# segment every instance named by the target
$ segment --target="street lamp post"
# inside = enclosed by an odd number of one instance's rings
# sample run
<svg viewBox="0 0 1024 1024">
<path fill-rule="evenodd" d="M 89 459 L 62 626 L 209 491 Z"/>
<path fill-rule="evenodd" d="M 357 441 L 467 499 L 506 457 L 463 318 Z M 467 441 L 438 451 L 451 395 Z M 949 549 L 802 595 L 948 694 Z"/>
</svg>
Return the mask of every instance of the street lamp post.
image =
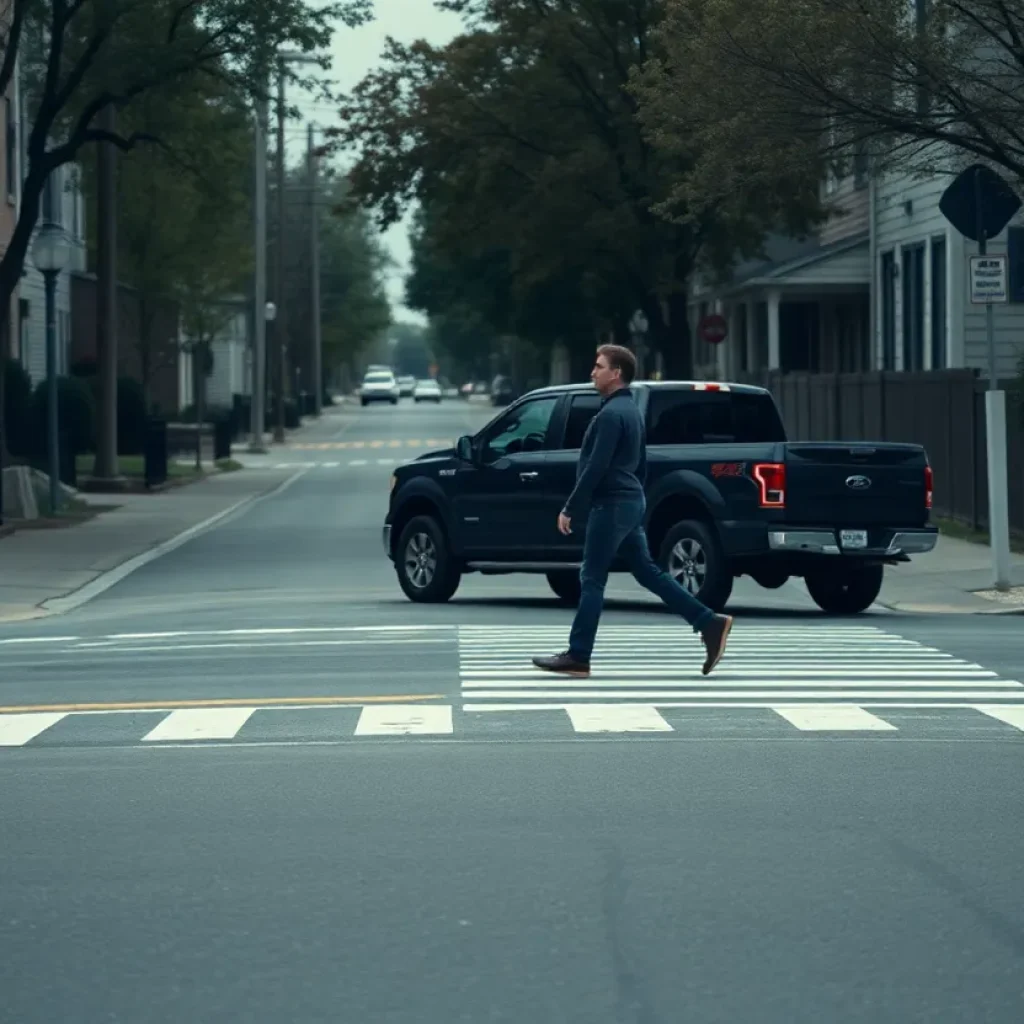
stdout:
<svg viewBox="0 0 1024 1024">
<path fill-rule="evenodd" d="M 57 347 L 55 312 L 55 296 L 57 277 L 67 264 L 70 254 L 68 239 L 62 227 L 48 220 L 40 227 L 33 245 L 33 261 L 44 277 L 45 291 L 46 357 L 48 409 L 48 446 L 50 514 L 54 516 L 60 507 L 60 468 L 58 396 Z"/>
<path fill-rule="evenodd" d="M 254 257 L 254 310 L 252 368 L 251 438 L 248 451 L 255 453 L 265 453 L 264 439 L 266 391 L 266 323 L 269 318 L 266 314 L 266 264 L 267 260 L 266 245 L 266 170 L 267 150 L 266 145 L 268 113 L 266 98 L 257 97 L 254 133 L 255 148 L 255 190 L 254 213 L 255 246 Z"/>
<path fill-rule="evenodd" d="M 277 410 L 273 438 L 276 443 L 282 443 L 285 439 L 285 418 L 284 403 L 287 384 L 288 366 L 287 343 L 287 304 L 285 296 L 285 252 L 286 248 L 285 193 L 285 69 L 288 64 L 320 64 L 319 60 L 311 55 L 289 50 L 279 50 L 277 54 L 277 141 L 276 164 L 277 194 L 277 242 L 276 287 L 280 316 L 274 331 L 277 368 L 276 374 Z"/>
</svg>

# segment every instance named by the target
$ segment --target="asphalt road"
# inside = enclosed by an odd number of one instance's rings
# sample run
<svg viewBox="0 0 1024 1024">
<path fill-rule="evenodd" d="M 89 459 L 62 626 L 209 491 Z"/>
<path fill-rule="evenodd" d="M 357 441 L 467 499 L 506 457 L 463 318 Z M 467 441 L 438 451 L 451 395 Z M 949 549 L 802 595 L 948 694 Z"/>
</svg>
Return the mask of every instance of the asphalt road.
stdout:
<svg viewBox="0 0 1024 1024">
<path fill-rule="evenodd" d="M 379 542 L 392 464 L 480 426 L 493 411 L 455 401 L 435 407 L 349 409 L 327 417 L 310 439 L 257 461 L 296 464 L 289 487 L 135 572 L 81 608 L 56 618 L 0 628 L 0 1021 L 347 1021 L 386 1022 L 579 1021 L 586 1024 L 706 1022 L 1014 1022 L 1024 1017 L 1024 887 L 1019 872 L 1024 750 L 1024 632 L 1017 617 L 907 616 L 878 610 L 844 623 L 823 618 L 797 583 L 769 593 L 741 580 L 731 606 L 738 619 L 728 658 L 709 681 L 700 677 L 697 641 L 628 580 L 615 582 L 591 680 L 572 685 L 529 672 L 528 654 L 562 647 L 572 614 L 553 602 L 542 577 L 467 578 L 449 606 L 414 606 L 402 595 Z"/>
</svg>

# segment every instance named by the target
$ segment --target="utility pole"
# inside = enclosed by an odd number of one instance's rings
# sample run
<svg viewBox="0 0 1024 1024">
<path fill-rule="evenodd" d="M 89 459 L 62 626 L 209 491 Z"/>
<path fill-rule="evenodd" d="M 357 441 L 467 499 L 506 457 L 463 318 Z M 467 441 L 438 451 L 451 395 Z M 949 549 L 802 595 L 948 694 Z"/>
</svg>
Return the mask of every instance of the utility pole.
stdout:
<svg viewBox="0 0 1024 1024">
<path fill-rule="evenodd" d="M 277 359 L 277 402 L 274 441 L 282 444 L 285 439 L 285 415 L 284 408 L 287 374 L 286 328 L 287 324 L 287 303 L 285 293 L 285 238 L 287 231 L 285 215 L 286 210 L 285 195 L 285 97 L 284 63 L 279 57 L 277 72 L 277 146 L 276 161 L 278 229 L 277 234 L 276 273 L 276 287 L 277 317 L 274 331 Z"/>
<path fill-rule="evenodd" d="M 254 134 L 255 152 L 254 225 L 255 233 L 254 286 L 251 427 L 251 438 L 248 450 L 253 453 L 263 453 L 267 451 L 263 442 L 265 422 L 266 378 L 266 305 L 267 276 L 266 247 L 267 183 L 266 179 L 267 159 L 268 103 L 262 95 L 256 99 L 256 121 Z"/>
<path fill-rule="evenodd" d="M 320 280 L 318 224 L 318 169 L 315 148 L 314 127 L 311 122 L 308 126 L 308 156 L 310 191 L 311 299 L 312 375 L 314 395 L 314 415 L 319 417 L 322 413 L 323 377 L 322 358 Z"/>
<path fill-rule="evenodd" d="M 97 332 L 96 336 L 99 404 L 93 477 L 108 487 L 123 485 L 125 480 L 119 473 L 117 442 L 117 386 L 118 320 L 117 259 L 117 199 L 115 146 L 109 142 L 99 142 L 97 168 L 98 223 L 97 228 Z M 116 131 L 116 117 L 113 105 L 107 105 L 99 115 L 100 128 L 109 132 Z"/>
</svg>

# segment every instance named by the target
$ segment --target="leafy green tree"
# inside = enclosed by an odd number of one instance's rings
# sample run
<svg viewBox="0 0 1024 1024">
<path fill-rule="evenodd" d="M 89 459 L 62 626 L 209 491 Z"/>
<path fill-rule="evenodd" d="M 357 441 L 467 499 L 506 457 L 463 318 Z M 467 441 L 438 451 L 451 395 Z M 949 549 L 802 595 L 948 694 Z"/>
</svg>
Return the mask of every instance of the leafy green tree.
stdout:
<svg viewBox="0 0 1024 1024">
<path fill-rule="evenodd" d="M 536 337 L 568 329 L 591 345 L 597 329 L 627 338 L 626 324 L 634 309 L 643 308 L 671 373 L 688 374 L 691 362 L 686 313 L 688 281 L 703 260 L 718 266 L 757 250 L 767 230 L 777 227 L 782 207 L 790 220 L 809 219 L 816 205 L 816 190 L 766 190 L 740 204 L 733 196 L 724 218 L 714 202 L 694 210 L 680 207 L 678 187 L 700 160 L 696 146 L 661 147 L 639 120 L 640 104 L 630 87 L 634 74 L 654 51 L 665 0 L 446 0 L 441 6 L 462 14 L 468 30 L 446 47 L 391 42 L 381 67 L 361 82 L 344 107 L 341 139 L 360 145 L 363 154 L 352 175 L 357 193 L 375 208 L 383 223 L 392 223 L 413 200 L 438 203 L 429 234 L 437 250 L 476 262 L 500 252 L 508 267 L 511 316 L 530 320 Z"/>
<path fill-rule="evenodd" d="M 456 234 L 447 232 L 447 223 L 457 222 L 457 209 L 448 210 L 435 198 L 418 211 L 412 235 L 412 272 L 406 283 L 407 303 L 432 318 L 438 351 L 447 354 L 462 375 L 480 380 L 491 373 L 502 351 L 507 351 L 510 337 L 519 336 L 525 345 L 547 351 L 556 343 L 565 344 L 578 364 L 586 362 L 588 371 L 601 321 L 600 310 L 613 308 L 602 304 L 609 296 L 600 296 L 596 275 L 591 275 L 591 287 L 588 291 L 586 272 L 580 269 L 559 271 L 540 279 L 517 276 L 514 252 L 498 244 L 479 253 L 459 243 Z"/>
<path fill-rule="evenodd" d="M 321 306 L 321 337 L 325 380 L 344 371 L 354 376 L 356 362 L 391 324 L 391 310 L 383 280 L 391 262 L 367 213 L 351 202 L 348 181 L 330 165 L 324 169 L 318 187 L 318 228 Z M 287 237 L 286 300 L 289 304 L 289 343 L 298 357 L 305 353 L 313 332 L 312 325 L 309 181 L 306 170 L 293 170 L 288 176 L 289 193 L 285 200 Z M 276 238 L 277 228 L 274 224 L 271 235 Z"/>
<path fill-rule="evenodd" d="M 80 160 L 88 146 L 106 142 L 126 152 L 152 139 L 146 131 L 109 125 L 106 115 L 114 111 L 124 116 L 128 108 L 161 89 L 197 73 L 227 82 L 242 95 L 266 94 L 276 52 L 283 47 L 309 53 L 327 50 L 337 24 L 358 25 L 371 17 L 371 0 L 219 0 L 198 5 L 194 0 L 6 0 L 0 26 L 0 94 L 7 94 L 17 72 L 24 92 L 26 115 L 23 125 L 27 156 L 16 226 L 0 260 L 0 323 L 8 323 L 12 295 L 19 284 L 47 181 L 57 168 Z M 289 80 L 299 78 L 291 64 L 284 69 Z M 0 379 L 7 362 L 0 358 Z"/>
<path fill-rule="evenodd" d="M 251 265 L 251 200 L 245 187 L 251 169 L 252 137 L 245 105 L 221 80 L 195 75 L 149 94 L 131 107 L 123 119 L 135 130 L 160 138 L 160 144 L 141 145 L 124 156 L 118 165 L 118 241 L 120 278 L 137 290 L 140 314 L 137 339 L 143 389 L 148 401 L 154 374 L 177 361 L 177 341 L 156 336 L 154 330 L 161 302 L 177 301 L 188 338 L 208 343 L 225 322 L 224 296 L 243 287 Z M 95 209 L 95 160 L 88 160 L 84 177 L 85 200 Z M 86 219 L 90 243 L 95 239 L 96 217 Z"/>
<path fill-rule="evenodd" d="M 102 117 L 108 110 L 124 111 L 155 91 L 198 73 L 222 80 L 247 97 L 266 91 L 277 49 L 289 47 L 308 52 L 328 47 L 336 23 L 359 24 L 370 15 L 370 0 L 343 0 L 315 5 L 307 0 L 226 0 L 200 5 L 188 0 L 9 0 L 10 18 L 3 35 L 0 62 L 0 92 L 6 92 L 19 65 L 23 73 L 27 99 L 27 165 L 22 187 L 22 202 L 12 238 L 0 261 L 0 319 L 5 317 L 25 259 L 45 183 L 54 169 L 76 160 L 90 143 L 109 142 L 127 151 L 152 137 L 140 129 L 112 130 L 102 125 Z"/>
<path fill-rule="evenodd" d="M 915 174 L 957 170 L 979 159 L 1004 168 L 1019 183 L 1024 183 L 1024 5 L 1003 0 L 934 0 L 912 5 L 900 0 L 831 0 L 827 3 L 768 0 L 754 4 L 736 0 L 667 0 L 667 16 L 660 35 L 661 62 L 651 62 L 647 103 L 653 122 L 666 138 L 691 138 L 694 120 L 703 122 L 702 138 L 723 155 L 731 151 L 762 170 L 777 161 L 810 162 L 820 155 L 847 168 L 855 156 L 869 156 L 876 171 L 896 167 Z"/>
<path fill-rule="evenodd" d="M 431 348 L 429 334 L 424 326 L 406 321 L 393 323 L 388 332 L 388 341 L 392 351 L 392 363 L 397 373 L 403 375 L 411 375 L 420 380 L 430 376 L 430 369 L 434 361 L 434 355 Z"/>
</svg>

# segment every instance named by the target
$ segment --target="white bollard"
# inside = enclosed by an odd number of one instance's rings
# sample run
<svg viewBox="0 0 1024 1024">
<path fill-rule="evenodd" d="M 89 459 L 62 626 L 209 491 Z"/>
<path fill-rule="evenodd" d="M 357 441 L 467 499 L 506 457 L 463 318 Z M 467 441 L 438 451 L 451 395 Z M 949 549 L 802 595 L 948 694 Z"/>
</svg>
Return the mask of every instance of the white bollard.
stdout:
<svg viewBox="0 0 1024 1024">
<path fill-rule="evenodd" d="M 1006 592 L 1011 586 L 1010 573 L 1011 569 L 1009 534 L 1007 444 L 1006 407 L 1006 392 L 1001 390 L 988 390 L 985 396 L 987 447 L 987 461 L 990 541 L 995 589 Z"/>
</svg>

